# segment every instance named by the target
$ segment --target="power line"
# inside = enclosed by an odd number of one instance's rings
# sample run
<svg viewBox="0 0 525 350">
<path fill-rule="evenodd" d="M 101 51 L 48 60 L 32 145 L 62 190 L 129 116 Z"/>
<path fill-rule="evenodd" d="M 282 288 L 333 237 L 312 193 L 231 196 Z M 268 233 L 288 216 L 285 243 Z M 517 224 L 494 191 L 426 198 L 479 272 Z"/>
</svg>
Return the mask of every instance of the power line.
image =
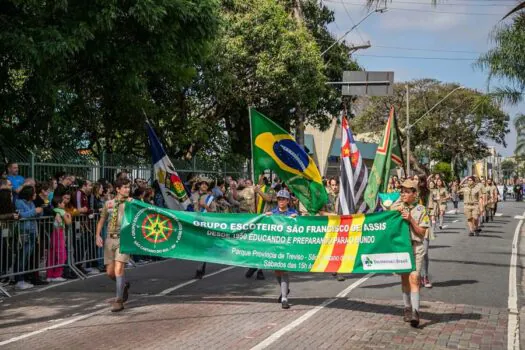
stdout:
<svg viewBox="0 0 525 350">
<path fill-rule="evenodd" d="M 390 46 L 376 45 L 372 45 L 372 48 L 383 48 L 401 50 L 427 51 L 436 52 L 440 52 L 461 53 L 480 54 L 483 52 L 475 51 L 453 50 L 441 49 L 432 49 L 418 48 L 402 47 Z"/>
<path fill-rule="evenodd" d="M 436 4 L 441 7 L 442 6 L 447 6 L 478 7 L 498 7 L 507 6 L 509 7 L 516 6 L 516 3 L 500 4 L 467 4 L 443 2 L 443 3 Z M 403 4 L 424 5 L 432 5 L 428 2 L 423 2 L 403 1 L 395 1 L 396 5 L 398 3 Z"/>
<path fill-rule="evenodd" d="M 486 13 L 464 12 L 442 11 L 438 11 L 419 9 L 414 9 L 394 7 L 387 7 L 388 10 L 400 11 L 415 12 L 422 12 L 440 14 L 448 14 L 463 15 L 486 16 L 496 16 L 501 17 L 505 15 L 505 13 L 496 14 Z M 345 4 L 351 6 L 356 6 L 363 7 L 363 4 L 352 3 L 346 2 L 339 0 L 325 0 L 323 1 L 334 3 L 338 3 Z"/>
<path fill-rule="evenodd" d="M 349 11 L 344 3 L 343 2 L 343 7 L 345 11 L 351 22 L 352 26 L 356 25 Z M 356 28 L 356 31 L 362 41 L 363 44 L 364 42 L 364 40 L 358 28 Z"/>
<path fill-rule="evenodd" d="M 465 58 L 443 57 L 433 57 L 411 56 L 397 56 L 381 55 L 359 54 L 355 54 L 354 57 L 356 56 L 369 57 L 384 58 L 403 59 L 409 59 L 430 60 L 436 60 L 457 61 L 475 61 L 478 59 L 476 58 Z"/>
</svg>

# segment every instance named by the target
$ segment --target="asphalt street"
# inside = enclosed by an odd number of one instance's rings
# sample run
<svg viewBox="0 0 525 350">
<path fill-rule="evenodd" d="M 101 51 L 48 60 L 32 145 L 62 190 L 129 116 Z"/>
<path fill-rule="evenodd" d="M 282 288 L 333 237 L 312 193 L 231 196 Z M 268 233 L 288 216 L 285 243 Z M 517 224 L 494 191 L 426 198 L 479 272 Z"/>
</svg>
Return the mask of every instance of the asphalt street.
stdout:
<svg viewBox="0 0 525 350">
<path fill-rule="evenodd" d="M 279 288 L 271 271 L 266 271 L 266 280 L 245 279 L 243 268 L 214 265 L 209 265 L 204 280 L 194 280 L 193 276 L 198 263 L 190 261 L 168 260 L 128 269 L 127 275 L 132 284 L 130 300 L 123 312 L 115 314 L 109 311 L 108 299 L 114 297 L 114 283 L 102 275 L 17 294 L 11 298 L 0 298 L 0 347 L 8 349 L 126 349 L 140 347 L 147 349 L 232 349 L 407 348 L 507 348 L 507 329 L 510 257 L 514 232 L 525 210 L 525 203 L 510 202 L 500 203 L 495 221 L 485 224 L 480 237 L 468 237 L 463 215 L 447 214 L 445 228 L 438 232 L 430 247 L 430 273 L 434 288 L 422 290 L 422 327 L 414 330 L 401 321 L 402 305 L 398 275 L 348 275 L 346 281 L 338 282 L 329 274 L 291 274 L 291 310 L 282 310 L 277 301 Z M 518 266 L 518 281 L 521 282 L 521 266 Z"/>
</svg>

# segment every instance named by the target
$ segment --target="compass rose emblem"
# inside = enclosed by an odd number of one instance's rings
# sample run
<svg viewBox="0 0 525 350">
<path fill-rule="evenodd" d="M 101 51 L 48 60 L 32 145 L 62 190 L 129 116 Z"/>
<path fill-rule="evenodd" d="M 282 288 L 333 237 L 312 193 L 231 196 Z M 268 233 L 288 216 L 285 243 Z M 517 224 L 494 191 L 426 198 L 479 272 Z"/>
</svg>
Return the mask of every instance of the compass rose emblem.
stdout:
<svg viewBox="0 0 525 350">
<path fill-rule="evenodd" d="M 145 216 L 141 225 L 142 229 L 142 234 L 145 239 L 150 242 L 155 244 L 160 243 L 167 241 L 173 232 L 173 224 L 171 219 L 161 214 L 156 213 L 152 213 Z"/>
</svg>

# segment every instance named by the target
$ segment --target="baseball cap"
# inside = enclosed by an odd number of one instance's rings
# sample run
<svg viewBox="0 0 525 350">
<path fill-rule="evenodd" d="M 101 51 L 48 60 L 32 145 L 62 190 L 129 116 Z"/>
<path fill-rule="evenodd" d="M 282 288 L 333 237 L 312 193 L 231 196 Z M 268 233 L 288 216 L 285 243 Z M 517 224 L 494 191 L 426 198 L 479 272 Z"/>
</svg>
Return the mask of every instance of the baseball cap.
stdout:
<svg viewBox="0 0 525 350">
<path fill-rule="evenodd" d="M 286 190 L 282 190 L 278 191 L 278 192 L 276 196 L 278 198 L 283 198 L 290 199 L 290 193 Z"/>
<path fill-rule="evenodd" d="M 405 188 L 411 188 L 417 190 L 418 188 L 418 182 L 414 180 L 405 180 L 402 184 L 401 186 Z"/>
</svg>

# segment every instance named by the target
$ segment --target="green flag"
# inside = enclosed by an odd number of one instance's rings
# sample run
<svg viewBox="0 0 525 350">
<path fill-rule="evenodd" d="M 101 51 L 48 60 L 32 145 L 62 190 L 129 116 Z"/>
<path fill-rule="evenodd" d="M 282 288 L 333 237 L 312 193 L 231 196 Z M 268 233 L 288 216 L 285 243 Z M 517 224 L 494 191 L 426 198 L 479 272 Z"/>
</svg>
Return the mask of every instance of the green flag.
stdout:
<svg viewBox="0 0 525 350">
<path fill-rule="evenodd" d="M 279 177 L 297 197 L 307 210 L 311 213 L 317 213 L 329 200 L 318 169 L 313 160 L 296 141 L 293 137 L 271 120 L 254 109 L 250 109 L 250 117 L 252 148 L 252 158 L 254 179 L 256 179 L 268 169 L 276 172 Z"/>
<path fill-rule="evenodd" d="M 387 192 L 388 183 L 392 166 L 392 162 L 401 167 L 403 167 L 403 158 L 395 114 L 393 105 L 390 110 L 390 114 L 383 136 L 382 140 L 378 146 L 376 153 L 375 158 L 371 172 L 369 176 L 367 187 L 365 191 L 365 200 L 369 209 L 373 212 L 376 207 L 378 192 Z"/>
</svg>

